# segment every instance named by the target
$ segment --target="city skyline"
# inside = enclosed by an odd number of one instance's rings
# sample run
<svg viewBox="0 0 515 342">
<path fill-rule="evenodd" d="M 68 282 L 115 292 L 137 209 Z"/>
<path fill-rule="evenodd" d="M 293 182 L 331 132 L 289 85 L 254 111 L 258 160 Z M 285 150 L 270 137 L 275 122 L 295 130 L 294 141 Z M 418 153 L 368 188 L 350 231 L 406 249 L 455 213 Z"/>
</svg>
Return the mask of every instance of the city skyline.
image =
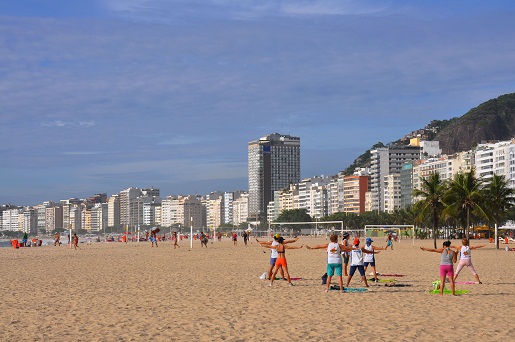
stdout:
<svg viewBox="0 0 515 342">
<path fill-rule="evenodd" d="M 330 1 L 316 2 L 281 1 L 239 2 L 198 0 L 190 2 L 155 0 L 38 1 L 30 0 L 19 2 L 0 2 L 0 157 L 0 204 L 27 205 L 76 197 L 85 198 L 97 193 L 114 194 L 127 187 L 160 188 L 162 194 L 205 194 L 215 191 L 248 190 L 247 163 L 247 142 L 274 132 L 301 137 L 301 178 L 323 175 L 335 175 L 378 141 L 388 143 L 426 125 L 433 119 L 448 119 L 465 114 L 471 107 L 515 90 L 515 48 L 510 40 L 514 33 L 515 4 L 509 1 L 483 2 Z"/>
</svg>

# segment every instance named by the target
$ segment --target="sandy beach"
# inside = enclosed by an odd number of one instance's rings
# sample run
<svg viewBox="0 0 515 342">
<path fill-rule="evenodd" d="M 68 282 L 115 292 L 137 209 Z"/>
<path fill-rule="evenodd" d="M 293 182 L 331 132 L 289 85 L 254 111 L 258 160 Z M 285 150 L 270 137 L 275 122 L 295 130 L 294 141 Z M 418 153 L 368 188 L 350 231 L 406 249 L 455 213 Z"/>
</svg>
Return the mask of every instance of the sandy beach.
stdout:
<svg viewBox="0 0 515 342">
<path fill-rule="evenodd" d="M 81 244 L 81 250 L 70 249 L 68 245 L 31 248 L 0 248 L 1 295 L 0 313 L 0 340 L 69 341 L 145 341 L 149 340 L 252 341 L 294 341 L 351 338 L 379 341 L 446 340 L 456 339 L 501 341 L 515 339 L 515 331 L 509 313 L 515 306 L 515 252 L 496 250 L 494 244 L 472 252 L 472 261 L 484 284 L 459 284 L 456 289 L 471 290 L 468 294 L 457 296 L 428 294 L 439 275 L 439 254 L 421 251 L 419 246 L 432 247 L 432 240 L 415 241 L 405 240 L 394 244 L 394 250 L 382 251 L 377 257 L 378 273 L 406 275 L 402 277 L 380 277 L 380 279 L 395 279 L 397 284 L 411 285 L 404 287 L 386 287 L 385 283 L 371 284 L 367 292 L 341 294 L 337 291 L 324 292 L 320 277 L 325 273 L 325 250 L 287 250 L 288 264 L 292 277 L 299 277 L 293 288 L 278 279 L 270 289 L 268 281 L 258 278 L 268 268 L 269 252 L 254 241 L 246 248 L 240 238 L 236 247 L 228 240 L 210 242 L 203 250 L 197 240 L 191 250 L 188 241 L 181 241 L 179 249 L 174 249 L 171 241 L 161 242 L 158 248 L 151 248 L 150 242 Z M 303 237 L 295 245 L 313 245 L 327 243 L 324 238 Z M 474 280 L 468 269 L 463 269 L 458 280 L 465 282 Z M 357 288 L 363 286 L 355 274 L 349 287 Z M 377 238 L 374 245 L 385 246 L 384 240 Z M 472 246 L 486 241 L 471 241 Z"/>
</svg>

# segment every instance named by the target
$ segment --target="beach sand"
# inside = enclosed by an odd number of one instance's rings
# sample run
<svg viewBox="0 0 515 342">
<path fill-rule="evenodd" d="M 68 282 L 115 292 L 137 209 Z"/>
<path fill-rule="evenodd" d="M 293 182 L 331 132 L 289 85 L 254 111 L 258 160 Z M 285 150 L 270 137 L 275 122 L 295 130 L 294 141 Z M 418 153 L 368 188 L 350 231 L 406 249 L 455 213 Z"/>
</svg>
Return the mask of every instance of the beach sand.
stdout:
<svg viewBox="0 0 515 342">
<path fill-rule="evenodd" d="M 198 240 L 190 250 L 188 241 L 181 241 L 179 249 L 174 249 L 171 241 L 160 242 L 158 248 L 151 248 L 150 242 L 80 244 L 81 250 L 70 249 L 68 245 L 31 248 L 0 248 L 0 292 L 2 296 L 0 307 L 0 340 L 69 341 L 144 341 L 148 340 L 253 341 L 292 341 L 350 338 L 381 341 L 446 340 L 456 339 L 473 341 L 512 340 L 515 336 L 510 311 L 515 308 L 515 252 L 496 250 L 494 244 L 472 252 L 472 260 L 484 284 L 457 285 L 457 289 L 468 289 L 470 293 L 458 296 L 428 294 L 433 282 L 439 278 L 439 254 L 421 251 L 419 246 L 434 247 L 431 240 L 412 241 L 407 239 L 394 244 L 394 250 L 383 251 L 376 256 L 378 273 L 405 274 L 396 281 L 410 287 L 387 287 L 384 283 L 372 284 L 366 293 L 325 292 L 320 280 L 326 269 L 325 250 L 287 250 L 287 258 L 291 277 L 302 277 L 290 288 L 285 281 L 277 280 L 270 289 L 268 281 L 259 279 L 269 265 L 269 250 L 259 247 L 255 240 L 246 248 L 241 239 L 236 247 L 228 239 L 221 242 L 215 241 L 202 249 Z M 325 238 L 302 237 L 296 244 L 316 245 L 326 243 Z M 475 280 L 467 268 L 460 273 L 459 281 Z M 362 287 L 357 273 L 351 281 L 350 287 Z M 377 238 L 373 245 L 385 246 L 383 239 Z M 471 246 L 485 242 L 472 241 Z"/>
</svg>

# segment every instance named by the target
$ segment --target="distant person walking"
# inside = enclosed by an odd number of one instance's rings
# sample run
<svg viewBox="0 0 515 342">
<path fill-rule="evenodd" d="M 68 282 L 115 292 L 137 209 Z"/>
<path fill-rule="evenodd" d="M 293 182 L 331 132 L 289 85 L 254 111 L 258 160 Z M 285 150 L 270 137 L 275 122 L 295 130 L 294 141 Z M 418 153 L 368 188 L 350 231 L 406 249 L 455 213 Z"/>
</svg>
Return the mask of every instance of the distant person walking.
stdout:
<svg viewBox="0 0 515 342">
<path fill-rule="evenodd" d="M 243 237 L 244 245 L 247 246 L 248 235 L 246 231 L 243 232 Z"/>
<path fill-rule="evenodd" d="M 392 233 L 388 233 L 387 238 L 386 240 L 387 244 L 385 248 L 385 250 L 389 247 L 390 247 L 392 251 L 393 249 L 393 238 Z"/>
<path fill-rule="evenodd" d="M 152 243 L 152 246 L 150 247 L 154 247 L 154 243 L 156 247 L 158 247 L 157 238 L 157 232 L 154 230 L 152 230 L 150 234 L 150 239 Z"/>
<path fill-rule="evenodd" d="M 177 247 L 181 247 L 178 244 L 178 240 L 179 238 L 177 232 L 173 232 L 174 248 L 175 250 Z"/>
<path fill-rule="evenodd" d="M 61 242 L 60 241 L 60 236 L 59 232 L 56 232 L 54 236 L 54 246 L 60 246 Z"/>
<path fill-rule="evenodd" d="M 79 245 L 78 246 L 79 240 L 79 239 L 76 233 L 74 233 L 73 238 L 73 244 L 75 251 L 77 248 L 81 249 Z"/>
<path fill-rule="evenodd" d="M 235 231 L 232 235 L 233 245 L 236 246 L 237 246 L 237 234 Z"/>
</svg>

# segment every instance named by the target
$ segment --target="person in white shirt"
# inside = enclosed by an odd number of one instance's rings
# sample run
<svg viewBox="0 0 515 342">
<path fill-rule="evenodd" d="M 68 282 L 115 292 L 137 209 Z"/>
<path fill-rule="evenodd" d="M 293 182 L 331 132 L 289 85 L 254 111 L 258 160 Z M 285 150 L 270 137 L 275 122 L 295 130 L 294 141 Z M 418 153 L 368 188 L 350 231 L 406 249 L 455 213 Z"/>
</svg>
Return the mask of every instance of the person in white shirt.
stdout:
<svg viewBox="0 0 515 342">
<path fill-rule="evenodd" d="M 370 265 L 372 269 L 374 282 L 378 282 L 377 274 L 376 269 L 375 258 L 374 254 L 369 253 L 364 255 L 364 269 L 366 273 L 366 271 L 368 266 Z M 380 247 L 372 246 L 372 244 L 373 240 L 371 238 L 367 238 L 366 241 L 364 248 L 369 251 L 381 250 L 385 250 L 385 248 L 384 247 Z"/>
<path fill-rule="evenodd" d="M 359 247 L 360 242 L 359 238 L 355 238 L 353 244 L 352 249 L 350 255 L 350 269 L 348 278 L 347 279 L 346 286 L 347 288 L 356 270 L 358 270 L 364 283 L 366 287 L 369 287 L 365 274 L 364 266 L 363 253 L 370 254 L 377 254 L 380 252 L 366 250 L 364 247 Z"/>
<path fill-rule="evenodd" d="M 486 244 L 475 246 L 469 247 L 469 240 L 466 238 L 462 238 L 462 246 L 458 246 L 456 249 L 456 253 L 460 256 L 458 265 L 454 274 L 454 281 L 458 276 L 458 275 L 464 266 L 467 266 L 479 284 L 482 284 L 478 275 L 471 261 L 471 250 L 481 248 L 486 246 Z"/>
</svg>

